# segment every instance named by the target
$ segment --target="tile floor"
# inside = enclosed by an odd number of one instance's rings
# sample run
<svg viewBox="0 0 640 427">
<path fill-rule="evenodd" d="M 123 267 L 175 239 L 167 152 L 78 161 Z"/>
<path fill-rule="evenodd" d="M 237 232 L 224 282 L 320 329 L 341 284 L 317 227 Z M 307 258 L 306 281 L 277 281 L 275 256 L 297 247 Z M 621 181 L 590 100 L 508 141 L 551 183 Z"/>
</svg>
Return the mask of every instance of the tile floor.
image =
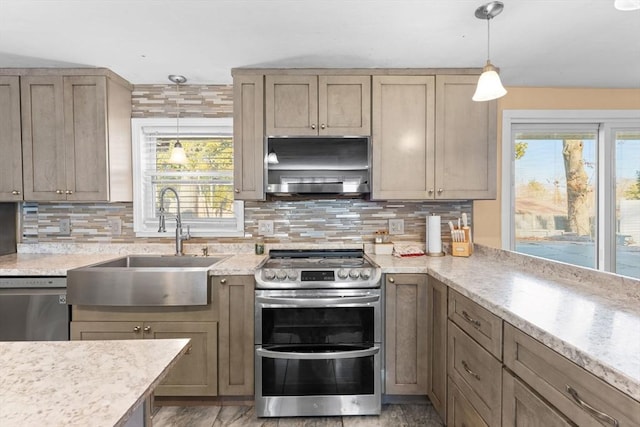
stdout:
<svg viewBox="0 0 640 427">
<path fill-rule="evenodd" d="M 152 421 L 153 427 L 220 427 L 224 426 L 235 427 L 245 426 L 256 427 L 392 427 L 434 427 L 443 425 L 431 404 L 384 404 L 381 415 L 377 416 L 312 417 L 304 418 L 256 418 L 253 406 L 163 406 L 155 414 Z"/>
</svg>

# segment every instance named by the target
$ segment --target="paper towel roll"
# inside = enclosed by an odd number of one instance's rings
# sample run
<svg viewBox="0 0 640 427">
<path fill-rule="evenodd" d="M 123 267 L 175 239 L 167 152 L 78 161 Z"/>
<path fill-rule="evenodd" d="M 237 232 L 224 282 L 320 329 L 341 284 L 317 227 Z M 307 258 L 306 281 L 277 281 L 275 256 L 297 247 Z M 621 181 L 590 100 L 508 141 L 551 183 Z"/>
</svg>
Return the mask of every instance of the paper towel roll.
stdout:
<svg viewBox="0 0 640 427">
<path fill-rule="evenodd" d="M 440 254 L 442 250 L 441 231 L 441 217 L 433 215 L 427 217 L 428 254 Z"/>
</svg>

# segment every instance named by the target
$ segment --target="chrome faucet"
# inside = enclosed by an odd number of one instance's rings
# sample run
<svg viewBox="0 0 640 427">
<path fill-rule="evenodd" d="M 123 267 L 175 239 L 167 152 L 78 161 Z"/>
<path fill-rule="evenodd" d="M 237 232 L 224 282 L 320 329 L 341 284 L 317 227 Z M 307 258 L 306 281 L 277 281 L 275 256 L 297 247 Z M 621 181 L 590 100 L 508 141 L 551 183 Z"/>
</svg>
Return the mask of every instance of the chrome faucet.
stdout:
<svg viewBox="0 0 640 427">
<path fill-rule="evenodd" d="M 164 197 L 166 192 L 169 191 L 173 192 L 176 198 L 177 204 L 176 224 L 175 239 L 175 245 L 176 251 L 175 255 L 180 256 L 184 255 L 183 246 L 183 241 L 191 238 L 189 226 L 187 226 L 187 232 L 183 233 L 181 216 L 180 201 L 177 191 L 171 187 L 166 187 L 161 190 L 159 198 L 160 198 L 159 219 L 159 227 L 158 232 L 166 232 L 165 224 L 165 220 Z"/>
</svg>

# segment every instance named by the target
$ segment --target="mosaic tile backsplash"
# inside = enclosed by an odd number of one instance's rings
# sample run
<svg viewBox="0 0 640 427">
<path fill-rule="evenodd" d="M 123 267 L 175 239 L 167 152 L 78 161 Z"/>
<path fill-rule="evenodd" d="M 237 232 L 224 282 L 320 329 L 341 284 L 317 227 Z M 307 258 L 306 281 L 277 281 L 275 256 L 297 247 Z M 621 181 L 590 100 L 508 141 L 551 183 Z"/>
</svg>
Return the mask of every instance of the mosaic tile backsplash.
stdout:
<svg viewBox="0 0 640 427">
<path fill-rule="evenodd" d="M 426 216 L 433 214 L 442 216 L 442 240 L 448 240 L 450 234 L 446 221 L 458 219 L 463 211 L 471 215 L 472 205 L 471 201 L 451 202 L 387 202 L 344 199 L 331 200 L 285 201 L 245 202 L 245 237 L 201 238 L 202 241 L 222 243 L 239 243 L 253 240 L 257 234 L 259 220 L 274 220 L 274 236 L 264 237 L 267 243 L 307 242 L 320 243 L 372 243 L 376 231 L 388 229 L 388 219 L 404 219 L 405 234 L 389 236 L 391 241 L 425 242 Z M 133 231 L 133 203 L 86 204 L 68 203 L 24 203 L 22 211 L 23 243 L 67 242 L 82 243 L 164 243 L 172 241 L 173 234 L 160 238 L 136 238 Z M 59 221 L 69 218 L 72 230 L 69 236 L 60 236 Z"/>
</svg>

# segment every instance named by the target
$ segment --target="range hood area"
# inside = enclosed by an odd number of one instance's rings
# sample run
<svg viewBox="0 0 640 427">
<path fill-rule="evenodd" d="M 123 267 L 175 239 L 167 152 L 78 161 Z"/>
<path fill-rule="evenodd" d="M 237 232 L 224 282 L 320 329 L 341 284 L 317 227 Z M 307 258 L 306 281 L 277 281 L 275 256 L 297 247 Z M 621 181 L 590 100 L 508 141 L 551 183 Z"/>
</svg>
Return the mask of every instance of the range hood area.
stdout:
<svg viewBox="0 0 640 427">
<path fill-rule="evenodd" d="M 370 194 L 370 156 L 371 150 L 369 137 L 271 137 L 266 139 L 267 156 L 265 163 L 265 193 L 275 196 L 306 195 L 332 195 L 346 197 L 362 197 Z"/>
</svg>

